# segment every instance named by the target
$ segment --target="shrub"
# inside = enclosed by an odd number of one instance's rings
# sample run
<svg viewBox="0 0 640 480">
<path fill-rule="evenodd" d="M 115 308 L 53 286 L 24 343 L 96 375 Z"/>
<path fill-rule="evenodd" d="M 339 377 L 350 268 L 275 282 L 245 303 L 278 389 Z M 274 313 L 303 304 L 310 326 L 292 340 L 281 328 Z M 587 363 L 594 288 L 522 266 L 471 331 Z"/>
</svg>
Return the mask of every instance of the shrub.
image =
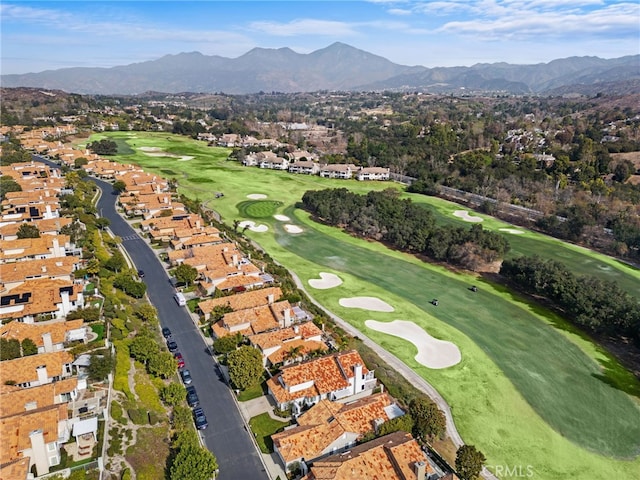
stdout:
<svg viewBox="0 0 640 480">
<path fill-rule="evenodd" d="M 132 408 L 127 411 L 129 417 L 135 425 L 145 425 L 149 423 L 149 418 L 147 409 L 137 408 Z"/>
</svg>

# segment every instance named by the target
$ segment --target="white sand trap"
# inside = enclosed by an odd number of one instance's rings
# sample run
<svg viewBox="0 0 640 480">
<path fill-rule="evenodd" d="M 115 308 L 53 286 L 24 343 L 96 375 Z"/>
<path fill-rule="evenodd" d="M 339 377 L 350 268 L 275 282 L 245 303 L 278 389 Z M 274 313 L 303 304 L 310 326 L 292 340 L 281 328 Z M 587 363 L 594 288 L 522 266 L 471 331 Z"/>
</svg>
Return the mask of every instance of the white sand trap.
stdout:
<svg viewBox="0 0 640 480">
<path fill-rule="evenodd" d="M 385 312 L 393 312 L 394 308 L 392 306 L 380 299 L 375 297 L 352 297 L 350 298 L 342 298 L 338 301 L 340 305 L 347 308 L 358 308 L 372 311 Z"/>
<path fill-rule="evenodd" d="M 521 230 L 517 229 L 507 228 L 500 228 L 499 231 L 500 231 L 512 234 L 524 234 L 525 232 Z"/>
<path fill-rule="evenodd" d="M 316 289 L 328 289 L 336 287 L 342 284 L 342 280 L 336 275 L 331 273 L 323 272 L 319 272 L 320 279 L 310 279 L 308 282 L 310 286 Z"/>
<path fill-rule="evenodd" d="M 256 225 L 255 222 L 251 221 L 243 221 L 238 224 L 239 227 L 244 229 L 246 227 L 250 230 L 254 232 L 258 232 L 260 233 L 268 231 L 268 227 L 264 224 Z"/>
<path fill-rule="evenodd" d="M 286 231 L 289 233 L 296 234 L 304 232 L 302 231 L 304 230 L 300 227 L 295 225 L 289 224 L 285 224 L 284 227 L 285 231 Z"/>
<path fill-rule="evenodd" d="M 159 147 L 139 147 L 138 149 L 144 152 L 158 152 L 163 150 Z"/>
<path fill-rule="evenodd" d="M 177 160 L 180 161 L 188 161 L 194 158 L 193 156 L 182 156 Z"/>
<path fill-rule="evenodd" d="M 274 218 L 279 221 L 288 222 L 291 220 L 288 216 L 280 214 L 276 214 L 275 213 Z"/>
<path fill-rule="evenodd" d="M 255 200 L 264 199 L 268 198 L 267 197 L 267 195 L 254 193 L 255 194 L 249 194 L 248 193 L 247 198 Z"/>
<path fill-rule="evenodd" d="M 415 345 L 418 350 L 418 354 L 414 357 L 417 362 L 431 369 L 440 369 L 450 367 L 457 364 L 461 361 L 461 353 L 458 347 L 454 343 L 437 339 L 431 336 L 422 328 L 412 322 L 401 320 L 395 320 L 389 323 L 368 320 L 364 322 L 367 327 L 380 332 L 401 338 Z"/>
<path fill-rule="evenodd" d="M 467 222 L 471 222 L 476 223 L 484 221 L 481 217 L 469 215 L 469 212 L 466 210 L 457 210 L 452 214 L 455 216 L 462 219 Z"/>
</svg>

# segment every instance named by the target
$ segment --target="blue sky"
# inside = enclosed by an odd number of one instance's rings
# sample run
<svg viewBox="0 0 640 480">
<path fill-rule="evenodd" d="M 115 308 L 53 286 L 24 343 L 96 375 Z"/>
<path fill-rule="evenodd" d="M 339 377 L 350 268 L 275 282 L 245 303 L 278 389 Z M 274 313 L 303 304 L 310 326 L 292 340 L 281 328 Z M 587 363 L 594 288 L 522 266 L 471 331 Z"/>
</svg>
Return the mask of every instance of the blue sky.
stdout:
<svg viewBox="0 0 640 480">
<path fill-rule="evenodd" d="M 308 53 L 340 41 L 403 65 L 444 66 L 469 65 L 502 61 L 523 64 L 546 62 L 559 58 L 590 55 L 611 58 L 640 53 L 640 4 L 638 0 L 620 1 L 596 0 L 532 0 L 348 1 L 171 1 L 37 2 L 1 0 L 1 74 L 36 72 L 67 67 L 109 67 L 156 59 L 164 55 L 196 51 L 206 54 L 235 58 L 255 47 L 272 48 L 289 47 L 299 53 Z"/>
</svg>

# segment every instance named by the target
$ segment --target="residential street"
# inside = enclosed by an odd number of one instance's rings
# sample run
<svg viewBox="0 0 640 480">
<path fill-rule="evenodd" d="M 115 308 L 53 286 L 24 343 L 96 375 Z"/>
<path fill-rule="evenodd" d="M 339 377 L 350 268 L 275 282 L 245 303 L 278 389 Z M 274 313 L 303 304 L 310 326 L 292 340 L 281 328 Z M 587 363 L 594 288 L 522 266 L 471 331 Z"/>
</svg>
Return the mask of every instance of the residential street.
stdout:
<svg viewBox="0 0 640 480">
<path fill-rule="evenodd" d="M 176 289 L 170 284 L 167 273 L 152 249 L 120 215 L 114 206 L 118 195 L 113 194 L 111 184 L 100 180 L 92 179 L 102 191 L 97 207 L 99 214 L 111 222 L 109 228 L 113 234 L 122 238 L 122 245 L 137 268 L 144 270 L 148 296 L 157 310 L 161 326 L 170 328 L 174 339 L 178 344 L 180 350 L 190 371 L 203 408 L 209 422 L 209 428 L 200 431 L 205 444 L 216 456 L 219 466 L 220 473 L 216 480 L 262 480 L 270 478 L 245 425 L 231 390 L 218 376 L 216 365 L 202 336 L 196 327 L 186 307 L 179 307 L 172 297 Z M 45 163 L 55 168 L 60 166 L 36 155 L 33 159 Z"/>
</svg>

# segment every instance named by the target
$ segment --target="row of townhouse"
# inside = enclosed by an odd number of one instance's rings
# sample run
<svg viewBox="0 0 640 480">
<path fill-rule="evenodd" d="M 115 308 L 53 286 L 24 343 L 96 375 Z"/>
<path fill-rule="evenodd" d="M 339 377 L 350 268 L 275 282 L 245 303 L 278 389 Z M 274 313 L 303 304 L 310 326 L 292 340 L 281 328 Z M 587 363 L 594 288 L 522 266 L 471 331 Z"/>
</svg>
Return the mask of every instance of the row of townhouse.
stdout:
<svg viewBox="0 0 640 480">
<path fill-rule="evenodd" d="M 106 391 L 89 391 L 85 372 L 67 349 L 79 342 L 87 342 L 93 334 L 82 319 L 66 321 L 68 313 L 84 306 L 84 279 L 75 279 L 74 272 L 83 266 L 79 251 L 68 236 L 60 233 L 62 228 L 71 224 L 72 220 L 59 215 L 58 195 L 65 193 L 64 179 L 46 165 L 30 162 L 2 166 L 2 175 L 8 175 L 21 185 L 22 192 L 9 192 L 3 204 L 3 214 L 0 223 L 0 339 L 22 346 L 29 339 L 36 348 L 35 354 L 0 361 L 0 477 L 22 480 L 49 473 L 51 468 L 60 464 L 63 449 L 71 439 L 75 454 L 89 458 L 96 443 L 99 416 L 106 406 Z M 17 238 L 20 227 L 26 223 L 35 226 L 41 234 L 39 238 Z"/>
<path fill-rule="evenodd" d="M 385 181 L 390 179 L 390 169 L 381 167 L 359 167 L 353 164 L 321 164 L 314 160 L 315 156 L 307 152 L 295 152 L 291 154 L 292 158 L 282 157 L 271 151 L 265 151 L 246 156 L 242 162 L 244 166 L 257 166 L 260 168 L 287 171 L 291 173 L 313 175 L 319 175 L 326 178 L 351 179 L 354 178 L 360 181 L 366 181 L 370 180 Z"/>
</svg>

